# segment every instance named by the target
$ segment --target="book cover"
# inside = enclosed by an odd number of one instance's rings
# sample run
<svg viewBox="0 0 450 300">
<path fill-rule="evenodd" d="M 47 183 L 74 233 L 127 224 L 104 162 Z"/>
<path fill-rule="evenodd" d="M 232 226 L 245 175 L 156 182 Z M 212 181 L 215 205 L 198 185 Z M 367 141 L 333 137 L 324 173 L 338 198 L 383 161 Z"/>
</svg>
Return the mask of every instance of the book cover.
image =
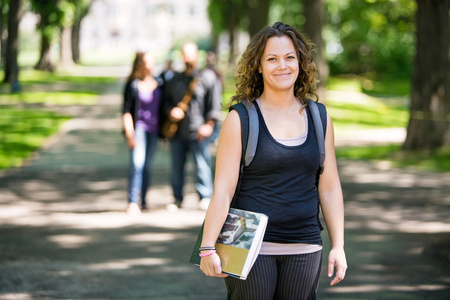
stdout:
<svg viewBox="0 0 450 300">
<path fill-rule="evenodd" d="M 242 279 L 246 279 L 248 274 L 256 259 L 260 249 L 267 224 L 268 217 L 263 214 L 231 208 L 215 245 L 218 254 L 222 263 L 222 271 L 232 276 Z M 203 225 L 202 227 L 192 254 L 190 262 L 199 266 L 200 260 L 198 249 L 201 243 L 203 229 Z"/>
</svg>

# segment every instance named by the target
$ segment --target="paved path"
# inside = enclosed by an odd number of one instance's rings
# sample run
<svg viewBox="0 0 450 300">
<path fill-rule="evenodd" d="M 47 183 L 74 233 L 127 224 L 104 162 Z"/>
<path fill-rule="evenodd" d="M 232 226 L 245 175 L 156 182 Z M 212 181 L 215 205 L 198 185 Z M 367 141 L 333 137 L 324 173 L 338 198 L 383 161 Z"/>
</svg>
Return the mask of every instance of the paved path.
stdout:
<svg viewBox="0 0 450 300">
<path fill-rule="evenodd" d="M 225 299 L 225 290 L 222 280 L 204 277 L 197 267 L 191 266 L 187 262 L 204 213 L 195 209 L 197 200 L 191 183 L 187 186 L 188 195 L 184 208 L 175 212 L 167 212 L 163 207 L 172 201 L 168 184 L 168 145 L 161 144 L 156 157 L 153 185 L 150 194 L 150 210 L 138 216 L 125 215 L 128 155 L 120 133 L 120 91 L 122 87 L 118 84 L 107 89 L 95 106 L 77 108 L 77 117 L 67 123 L 60 134 L 51 139 L 42 152 L 23 168 L 0 173 L 0 299 Z M 319 299 L 450 299 L 450 267 L 448 253 L 440 250 L 449 248 L 450 234 L 450 174 L 393 169 L 386 163 L 341 161 L 339 165 L 346 202 L 346 248 L 349 266 L 346 280 L 334 288 L 328 287 L 327 271 L 322 272 L 319 289 Z"/>
</svg>

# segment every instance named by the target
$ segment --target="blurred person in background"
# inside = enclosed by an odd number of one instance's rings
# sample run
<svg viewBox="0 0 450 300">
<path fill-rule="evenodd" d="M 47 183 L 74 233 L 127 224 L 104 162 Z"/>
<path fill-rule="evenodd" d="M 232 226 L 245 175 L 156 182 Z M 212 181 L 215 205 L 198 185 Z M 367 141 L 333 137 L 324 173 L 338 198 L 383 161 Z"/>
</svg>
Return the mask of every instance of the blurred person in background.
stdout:
<svg viewBox="0 0 450 300">
<path fill-rule="evenodd" d="M 172 58 L 169 57 L 166 61 L 166 64 L 164 69 L 161 73 L 160 76 L 164 83 L 165 83 L 171 80 L 173 77 L 175 73 L 174 69 L 173 68 L 173 62 Z"/>
<path fill-rule="evenodd" d="M 131 73 L 128 78 L 124 91 L 123 114 L 123 124 L 126 143 L 130 151 L 129 185 L 128 190 L 128 213 L 140 213 L 142 209 L 147 209 L 146 195 L 150 181 L 152 161 L 155 153 L 160 125 L 159 117 L 163 94 L 159 83 L 152 75 L 152 71 L 155 65 L 154 57 L 149 53 L 141 52 L 137 52 L 133 64 Z"/>
<path fill-rule="evenodd" d="M 168 209 L 176 209 L 181 207 L 184 196 L 183 191 L 185 180 L 185 166 L 188 153 L 192 153 L 195 165 L 195 186 L 200 199 L 199 208 L 206 210 L 213 192 L 213 185 L 211 165 L 211 154 L 210 149 L 211 137 L 214 131 L 215 124 L 220 115 L 220 109 L 222 93 L 222 86 L 214 71 L 207 68 L 202 70 L 198 70 L 198 46 L 194 43 L 190 42 L 183 45 L 182 50 L 182 56 L 185 67 L 184 72 L 176 73 L 166 84 L 166 89 L 164 106 L 170 120 L 179 123 L 178 129 L 174 137 L 170 138 L 172 163 L 171 176 L 171 183 L 175 200 L 173 204 L 168 205 Z M 177 105 L 190 89 L 191 84 L 195 79 L 196 83 L 192 90 L 192 98 L 185 112 Z"/>
<path fill-rule="evenodd" d="M 217 67 L 218 59 L 216 54 L 212 51 L 208 51 L 206 57 L 206 66 L 205 68 L 211 69 L 216 75 L 221 85 L 222 89 L 224 84 L 223 81 L 223 77 L 221 73 L 219 71 Z"/>
<path fill-rule="evenodd" d="M 206 64 L 205 68 L 212 70 L 216 75 L 221 85 L 221 88 L 223 92 L 224 83 L 224 80 L 222 75 L 217 67 L 218 59 L 216 54 L 212 51 L 208 51 L 206 57 Z M 222 120 L 218 120 L 215 125 L 213 134 L 211 138 L 211 140 L 216 146 L 217 144 Z"/>
</svg>

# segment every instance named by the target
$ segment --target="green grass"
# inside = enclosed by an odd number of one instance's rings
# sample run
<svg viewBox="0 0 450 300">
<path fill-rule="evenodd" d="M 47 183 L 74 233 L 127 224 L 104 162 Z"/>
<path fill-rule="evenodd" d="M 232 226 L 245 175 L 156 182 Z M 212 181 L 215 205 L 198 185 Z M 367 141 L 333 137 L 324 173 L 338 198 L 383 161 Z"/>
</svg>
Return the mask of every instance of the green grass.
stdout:
<svg viewBox="0 0 450 300">
<path fill-rule="evenodd" d="M 113 77 L 108 77 L 104 76 L 100 77 L 82 76 L 76 76 L 66 72 L 48 72 L 40 71 L 32 69 L 27 69 L 19 72 L 19 80 L 22 85 L 47 84 L 53 84 L 57 83 L 62 82 L 75 85 L 98 84 L 103 84 L 114 83 L 117 79 Z"/>
<path fill-rule="evenodd" d="M 359 102 L 327 100 L 327 109 L 333 120 L 333 124 L 336 132 L 351 130 L 377 129 L 397 127 L 406 128 L 409 116 L 409 111 L 407 107 L 410 88 L 410 80 L 392 78 L 372 79 L 370 77 L 348 76 L 331 77 L 328 83 L 328 90 L 347 92 L 358 92 L 370 96 Z M 443 148 L 434 153 L 424 152 L 407 152 L 401 150 L 401 145 L 394 145 L 371 146 L 353 147 L 336 147 L 336 156 L 343 159 L 388 161 L 391 166 L 402 168 L 411 167 L 435 171 L 450 171 L 450 148 Z"/>
<path fill-rule="evenodd" d="M 327 87 L 329 90 L 353 92 L 361 92 L 374 97 L 402 97 L 407 96 L 410 92 L 410 79 L 405 79 L 391 78 L 386 76 L 384 77 L 376 77 L 370 74 L 364 76 L 349 75 L 341 76 L 333 76 L 328 79 Z"/>
<path fill-rule="evenodd" d="M 69 73 L 57 72 L 50 73 L 28 69 L 20 71 L 19 80 L 23 91 L 19 93 L 9 93 L 9 86 L 1 86 L 0 103 L 0 169 L 6 169 L 19 166 L 44 144 L 46 139 L 57 132 L 62 124 L 71 117 L 56 114 L 45 110 L 45 105 L 94 105 L 105 84 L 112 84 L 118 80 L 113 77 L 102 77 L 74 76 Z"/>
<path fill-rule="evenodd" d="M 424 152 L 426 151 L 418 152 L 407 152 L 401 150 L 401 145 L 383 145 L 381 146 L 349 147 L 340 147 L 336 148 L 336 157 L 339 158 L 355 160 L 372 160 L 389 162 L 392 166 L 400 168 L 415 166 L 413 167 L 432 171 L 437 171 L 450 172 L 450 148 L 443 148 L 434 153 Z"/>
<path fill-rule="evenodd" d="M 81 54 L 81 63 L 85 66 L 108 66 L 127 65 L 131 64 L 134 57 L 134 53 L 131 49 L 128 51 L 121 51 L 123 52 L 112 51 L 105 53 L 104 51 L 98 52 L 100 51 L 91 51 Z M 39 45 L 35 45 L 32 50 L 20 49 L 18 57 L 18 62 L 21 67 L 34 67 L 37 63 L 39 59 Z M 60 58 L 57 51 L 51 51 L 51 58 L 53 62 L 58 62 Z M 154 53 L 155 55 L 158 54 L 158 58 L 160 53 Z"/>
<path fill-rule="evenodd" d="M 360 130 L 383 128 L 406 127 L 409 116 L 409 112 L 406 107 L 391 106 L 380 104 L 374 104 L 370 105 L 354 103 L 348 103 L 328 100 L 327 103 L 327 109 L 337 130 L 362 129 Z"/>
<path fill-rule="evenodd" d="M 6 104 L 29 103 L 43 103 L 53 105 L 92 105 L 96 103 L 98 97 L 97 93 L 93 92 L 67 91 L 61 91 L 57 92 L 25 92 L 13 94 L 5 95 L 0 95 L 0 104 Z"/>
<path fill-rule="evenodd" d="M 345 76 L 346 77 L 342 76 L 338 77 L 329 77 L 327 85 L 327 89 L 329 90 L 347 92 L 360 92 L 361 90 L 361 83 L 359 79 L 355 77 Z"/>
<path fill-rule="evenodd" d="M 52 112 L 39 110 L 21 109 L 9 106 L 0 106 L 1 115 L 0 116 L 0 147 L 0 169 L 6 169 L 12 167 L 17 167 L 23 164 L 23 161 L 27 159 L 32 153 L 41 147 L 46 138 L 56 133 L 64 122 L 70 118 L 65 116 L 60 116 Z"/>
</svg>

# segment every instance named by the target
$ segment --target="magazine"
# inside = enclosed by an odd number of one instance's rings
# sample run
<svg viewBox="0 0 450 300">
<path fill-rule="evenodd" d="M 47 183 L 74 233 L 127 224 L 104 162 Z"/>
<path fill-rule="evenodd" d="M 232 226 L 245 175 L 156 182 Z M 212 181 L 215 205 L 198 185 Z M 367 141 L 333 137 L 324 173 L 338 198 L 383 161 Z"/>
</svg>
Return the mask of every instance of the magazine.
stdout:
<svg viewBox="0 0 450 300">
<path fill-rule="evenodd" d="M 222 271 L 227 274 L 234 277 L 245 280 L 258 255 L 263 239 L 268 220 L 267 216 L 263 214 L 231 208 L 215 245 L 218 254 L 222 263 Z M 190 262 L 199 266 L 200 260 L 198 249 L 201 243 L 203 229 L 203 225 L 192 253 Z"/>
</svg>

